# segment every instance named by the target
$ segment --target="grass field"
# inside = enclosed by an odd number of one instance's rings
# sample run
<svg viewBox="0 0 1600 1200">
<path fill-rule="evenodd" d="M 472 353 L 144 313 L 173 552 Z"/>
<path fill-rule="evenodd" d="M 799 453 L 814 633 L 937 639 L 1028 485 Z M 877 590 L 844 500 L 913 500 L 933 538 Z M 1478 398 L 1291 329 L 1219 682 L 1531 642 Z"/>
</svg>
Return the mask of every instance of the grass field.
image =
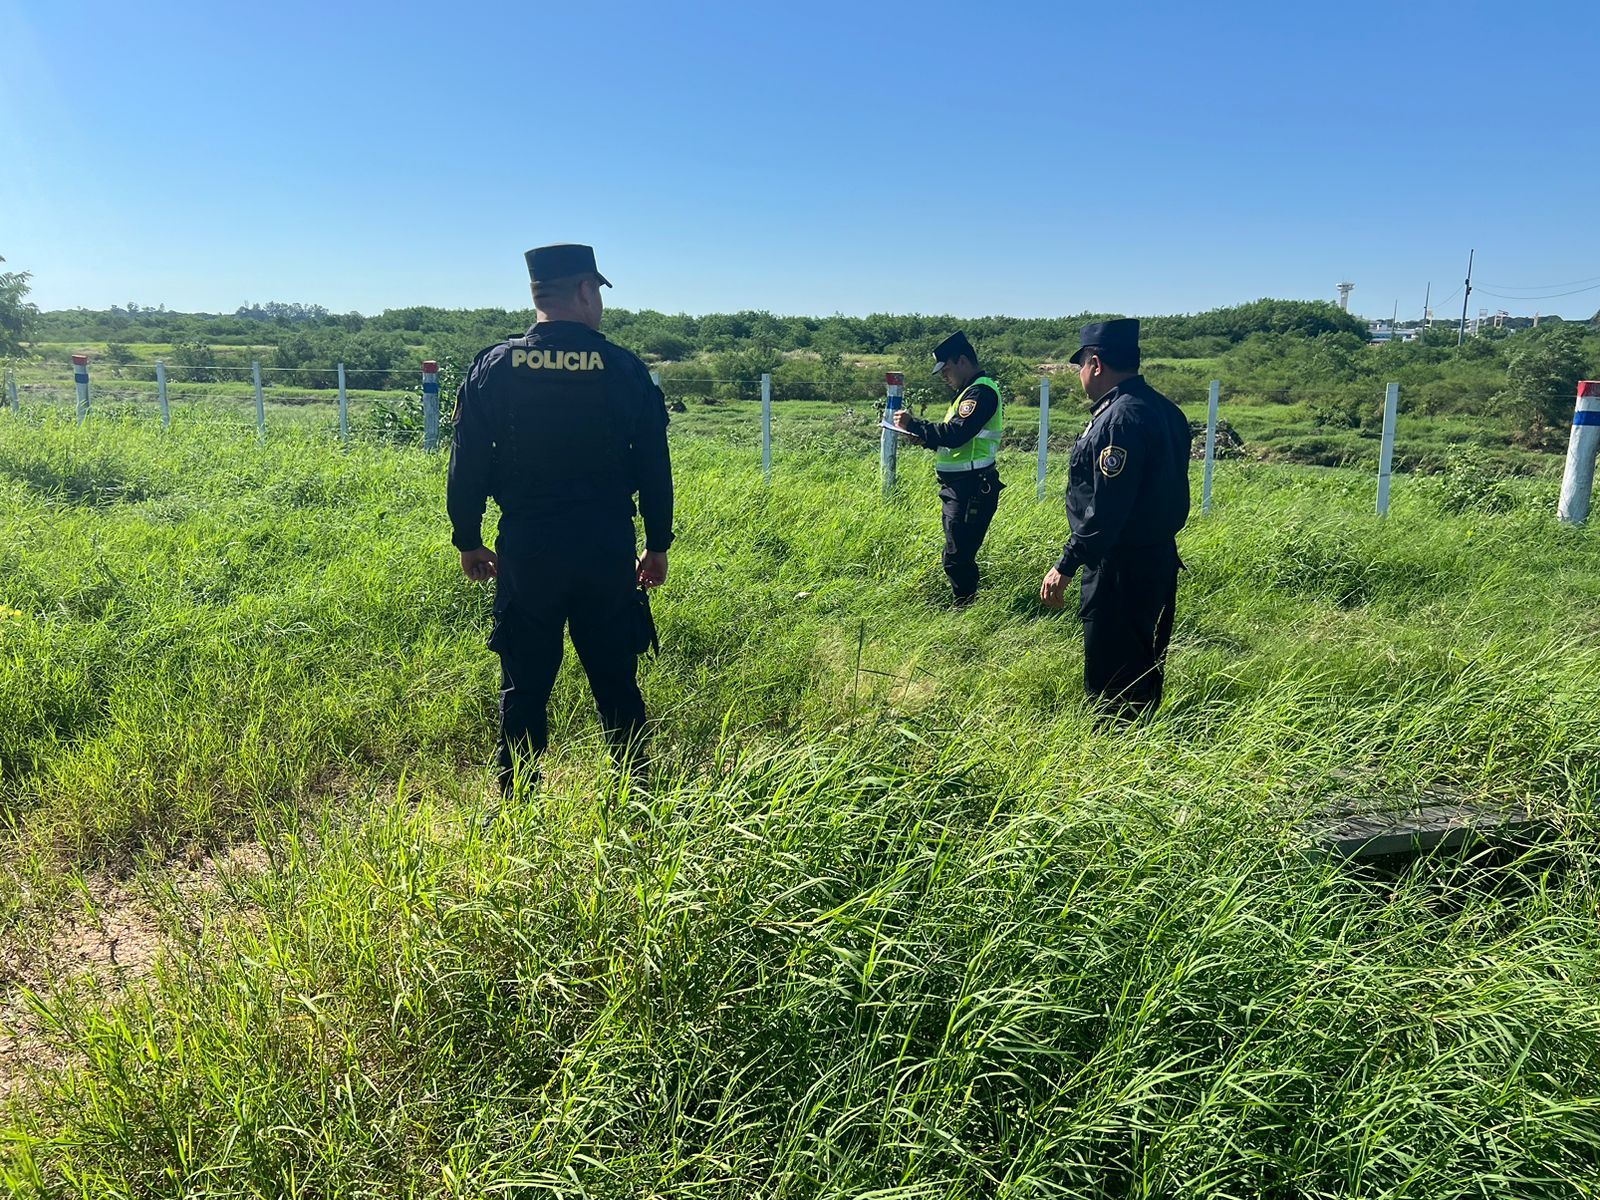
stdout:
<svg viewBox="0 0 1600 1200">
<path fill-rule="evenodd" d="M 1380 448 L 1382 387 L 1373 385 L 1369 417 L 1359 428 L 1319 424 L 1307 404 L 1269 402 L 1234 385 L 1221 358 L 1152 358 L 1146 365 L 1151 381 L 1181 403 L 1192 421 L 1206 420 L 1208 382 L 1216 377 L 1221 385 L 1221 418 L 1244 443 L 1239 455 L 1259 461 L 1376 469 Z M 1434 473 L 1469 460 L 1474 469 L 1502 475 L 1560 475 L 1560 445 L 1541 451 L 1514 442 L 1504 413 L 1430 412 L 1423 393 L 1408 387 L 1402 389 L 1394 469 Z M 155 342 L 128 345 L 137 360 L 119 369 L 105 360 L 106 343 L 41 343 L 34 348 L 38 358 L 17 368 L 21 393 L 27 402 L 69 407 L 75 402 L 68 354 L 79 347 L 96 356 L 91 371 L 95 406 L 116 415 L 155 415 L 154 361 L 172 350 Z M 248 370 L 249 348 L 213 347 L 232 356 L 216 382 L 180 382 L 182 371 L 174 368 L 170 392 L 173 409 L 192 424 L 223 413 L 254 418 L 254 392 Z M 337 429 L 332 371 L 281 373 L 268 369 L 263 376 L 269 428 L 319 422 L 324 433 Z M 790 398 L 780 377 L 774 385 L 778 422 L 803 437 L 833 433 L 851 423 L 845 411 L 865 415 L 883 402 L 876 384 L 832 403 Z M 736 381 L 742 399 L 707 405 L 697 396 L 686 396 L 694 420 L 743 441 L 759 434 L 759 379 Z M 373 408 L 416 402 L 416 391 L 377 386 L 392 381 L 388 372 L 350 372 L 347 383 L 351 417 L 360 435 Z M 1084 406 L 1076 377 L 1052 364 L 1052 446 L 1065 454 L 1081 429 Z M 1039 393 L 1035 385 L 1007 398 L 1007 444 L 1019 450 L 1037 443 Z M 689 362 L 682 377 L 667 374 L 669 399 L 713 368 Z M 852 365 L 891 369 L 904 365 L 889 355 L 851 355 Z M 867 422 L 862 424 L 863 439 L 876 436 Z M 814 385 L 807 384 L 801 394 L 811 397 Z"/>
<path fill-rule="evenodd" d="M 1218 465 L 1216 511 L 1190 525 L 1167 706 L 1132 732 L 1101 728 L 1081 702 L 1081 627 L 1037 606 L 1037 583 L 1064 540 L 1062 460 L 1040 505 L 1027 449 L 1002 458 L 1009 488 L 983 554 L 985 592 L 969 611 L 947 608 L 930 463 L 906 454 L 896 497 L 879 501 L 871 412 L 781 410 L 772 483 L 763 485 L 750 408 L 696 407 L 674 420 L 681 537 L 656 609 L 665 648 L 640 674 L 657 725 L 653 772 L 639 785 L 610 770 L 575 662 L 556 686 L 547 785 L 495 814 L 484 801 L 495 689 L 487 591 L 462 580 L 442 515 L 444 456 L 330 439 L 320 417 L 255 438 L 252 412 L 160 427 L 125 410 L 73 429 L 59 407 L 31 405 L 19 419 L 0 411 L 0 1096 L 0 1179 L 22 1196 L 1563 1197 L 1600 1195 L 1600 850 L 1600 540 L 1556 523 L 1549 475 L 1499 483 L 1502 511 L 1460 509 L 1440 478 L 1397 478 L 1390 518 L 1373 517 L 1370 473 L 1241 461 Z M 1405 807 L 1439 787 L 1484 803 L 1529 805 L 1553 821 L 1554 837 L 1508 866 L 1439 859 L 1381 880 L 1306 856 L 1309 820 L 1346 801 Z"/>
</svg>

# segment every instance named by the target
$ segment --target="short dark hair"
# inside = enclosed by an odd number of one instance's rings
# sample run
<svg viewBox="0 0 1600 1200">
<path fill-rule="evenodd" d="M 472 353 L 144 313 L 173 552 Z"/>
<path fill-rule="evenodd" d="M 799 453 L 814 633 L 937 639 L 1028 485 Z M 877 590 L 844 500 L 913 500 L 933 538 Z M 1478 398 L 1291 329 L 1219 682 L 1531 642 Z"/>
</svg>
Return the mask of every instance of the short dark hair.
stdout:
<svg viewBox="0 0 1600 1200">
<path fill-rule="evenodd" d="M 1140 369 L 1141 361 L 1140 348 L 1136 345 L 1128 348 L 1109 348 L 1098 346 L 1085 347 L 1082 355 L 1086 360 L 1090 353 L 1098 357 L 1107 369 L 1119 372 L 1128 371 L 1135 372 Z"/>
<path fill-rule="evenodd" d="M 533 284 L 533 294 L 536 307 L 543 307 L 546 303 L 567 304 L 575 299 L 583 283 L 598 280 L 599 276 L 592 274 L 579 274 L 538 281 Z"/>
</svg>

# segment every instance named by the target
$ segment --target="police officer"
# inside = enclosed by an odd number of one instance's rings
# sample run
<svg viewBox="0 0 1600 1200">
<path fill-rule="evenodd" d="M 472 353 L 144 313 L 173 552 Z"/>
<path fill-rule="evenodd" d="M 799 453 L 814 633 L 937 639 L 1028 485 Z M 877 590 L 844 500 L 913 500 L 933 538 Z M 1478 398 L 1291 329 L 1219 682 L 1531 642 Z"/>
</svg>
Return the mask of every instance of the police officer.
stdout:
<svg viewBox="0 0 1600 1200">
<path fill-rule="evenodd" d="M 635 589 L 657 587 L 666 580 L 674 500 L 663 396 L 638 358 L 600 335 L 603 278 L 588 245 L 551 245 L 526 252 L 537 319 L 526 335 L 488 348 L 476 357 L 458 392 L 446 504 L 463 571 L 470 580 L 497 579 L 491 647 L 500 656 L 502 676 L 498 762 L 501 792 L 538 777 L 533 763 L 548 744 L 547 704 L 563 655 L 563 628 L 568 627 L 614 753 L 626 755 L 641 732 L 647 715 L 636 681 L 638 613 Z M 482 546 L 481 520 L 491 494 L 501 510 L 496 551 Z M 634 493 L 645 530 L 645 552 L 635 561 Z"/>
<path fill-rule="evenodd" d="M 1052 609 L 1063 607 L 1066 585 L 1081 566 L 1086 692 L 1097 705 L 1119 718 L 1131 718 L 1156 708 L 1162 698 L 1165 658 L 1172 631 L 1180 562 L 1174 537 L 1186 522 L 1190 506 L 1188 467 L 1191 439 L 1188 422 L 1179 408 L 1145 381 L 1140 372 L 1139 321 L 1120 319 L 1085 325 L 1072 360 L 1091 406 L 1090 422 L 1072 451 L 1066 507 L 1072 534 L 1059 560 L 1042 581 L 1041 600 Z"/>
<path fill-rule="evenodd" d="M 1002 485 L 995 465 L 1002 432 L 1003 406 L 999 385 L 981 371 L 975 351 L 963 332 L 958 331 L 938 344 L 934 372 L 956 393 L 943 422 L 937 424 L 916 418 L 901 408 L 893 416 L 893 425 L 919 443 L 937 450 L 936 465 L 945 541 L 942 561 L 957 607 L 972 603 L 981 580 L 976 557 L 996 510 Z"/>
</svg>

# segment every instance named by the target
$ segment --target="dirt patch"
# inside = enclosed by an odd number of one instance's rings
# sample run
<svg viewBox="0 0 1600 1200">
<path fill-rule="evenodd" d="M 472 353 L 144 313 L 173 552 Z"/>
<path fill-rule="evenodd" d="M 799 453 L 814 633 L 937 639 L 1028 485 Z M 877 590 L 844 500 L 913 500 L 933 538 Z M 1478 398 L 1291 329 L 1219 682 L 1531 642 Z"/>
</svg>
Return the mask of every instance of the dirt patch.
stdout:
<svg viewBox="0 0 1600 1200">
<path fill-rule="evenodd" d="M 181 899 L 216 891 L 232 876 L 262 874 L 270 866 L 266 849 L 252 841 L 213 855 L 192 847 L 156 870 L 133 880 L 102 874 L 86 876 L 77 895 L 79 903 L 65 909 L 28 941 L 0 946 L 0 1101 L 21 1091 L 30 1075 L 61 1068 L 66 1058 L 42 1033 L 39 1019 L 25 1000 L 24 990 L 46 997 L 59 988 L 87 986 L 114 1000 L 131 984 L 150 975 L 166 944 L 155 896 L 160 890 L 174 893 Z"/>
</svg>

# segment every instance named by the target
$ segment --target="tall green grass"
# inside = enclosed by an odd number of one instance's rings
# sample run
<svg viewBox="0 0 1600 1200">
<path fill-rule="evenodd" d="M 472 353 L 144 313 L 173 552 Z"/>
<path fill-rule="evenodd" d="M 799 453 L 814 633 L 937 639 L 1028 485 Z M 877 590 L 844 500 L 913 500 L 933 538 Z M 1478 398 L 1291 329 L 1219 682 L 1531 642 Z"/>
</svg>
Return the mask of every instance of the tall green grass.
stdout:
<svg viewBox="0 0 1600 1200">
<path fill-rule="evenodd" d="M 1222 464 L 1214 515 L 1190 526 L 1167 706 L 1132 731 L 1104 729 L 1081 702 L 1079 625 L 1037 607 L 1036 586 L 1066 533 L 1058 502 L 1034 503 L 1029 455 L 1002 462 L 1010 487 L 984 552 L 983 599 L 960 613 L 946 605 L 930 464 L 908 454 L 896 498 L 878 499 L 871 436 L 846 423 L 782 442 L 768 487 L 751 444 L 693 413 L 675 423 L 681 535 L 657 610 L 665 651 L 641 669 L 656 728 L 654 771 L 642 784 L 609 770 L 576 664 L 557 683 L 548 785 L 494 813 L 483 799 L 496 682 L 485 636 L 489 594 L 461 579 L 442 516 L 443 459 L 310 439 L 0 417 L 0 798 L 8 1015 L 37 1069 L 12 1085 L 2 1176 L 19 1195 L 580 1196 L 1584 1196 L 1600 1176 L 1600 1010 L 1594 798 L 1600 783 L 1600 543 L 1555 523 L 1549 481 L 1512 482 L 1510 511 L 1448 513 L 1435 480 L 1399 480 L 1388 521 L 1371 516 L 1372 480 L 1346 471 Z M 1441 859 L 1381 881 L 1306 856 L 1309 819 L 1348 799 L 1403 806 L 1434 787 L 1548 813 L 1558 832 L 1511 866 Z M 104 876 L 123 878 L 164 938 L 149 970 L 70 977 L 50 961 L 53 933 Z M 189 886 L 181 863 L 239 842 L 260 842 L 265 864 Z"/>
</svg>

